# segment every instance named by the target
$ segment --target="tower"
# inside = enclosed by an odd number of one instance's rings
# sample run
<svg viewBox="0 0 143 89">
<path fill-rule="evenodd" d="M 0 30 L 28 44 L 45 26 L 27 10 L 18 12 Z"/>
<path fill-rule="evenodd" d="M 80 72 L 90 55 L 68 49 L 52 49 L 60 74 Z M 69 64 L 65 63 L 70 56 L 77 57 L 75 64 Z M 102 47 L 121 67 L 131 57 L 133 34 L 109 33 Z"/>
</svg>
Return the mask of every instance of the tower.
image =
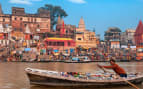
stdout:
<svg viewBox="0 0 143 89">
<path fill-rule="evenodd" d="M 63 18 L 61 21 L 62 26 L 60 30 L 62 32 L 60 32 L 63 36 L 65 33 L 65 26 Z"/>
<path fill-rule="evenodd" d="M 61 17 L 59 16 L 58 15 L 57 25 L 61 25 L 62 23 Z"/>
<path fill-rule="evenodd" d="M 85 24 L 82 16 L 80 20 L 78 27 L 79 26 L 78 28 L 84 30 L 85 30 Z"/>
</svg>

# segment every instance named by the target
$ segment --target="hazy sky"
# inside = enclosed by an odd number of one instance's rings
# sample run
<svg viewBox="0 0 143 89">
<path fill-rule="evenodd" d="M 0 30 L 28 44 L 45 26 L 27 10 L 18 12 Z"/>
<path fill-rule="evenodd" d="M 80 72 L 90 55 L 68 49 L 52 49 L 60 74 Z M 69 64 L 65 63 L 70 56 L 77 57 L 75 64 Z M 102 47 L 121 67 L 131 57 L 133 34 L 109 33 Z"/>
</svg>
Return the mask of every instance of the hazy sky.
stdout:
<svg viewBox="0 0 143 89">
<path fill-rule="evenodd" d="M 70 24 L 78 26 L 79 21 L 81 17 L 81 15 L 84 19 L 86 26 L 87 29 L 93 30 L 94 27 L 96 31 L 96 34 L 100 34 L 102 39 L 104 34 L 104 33 L 108 28 L 109 27 L 118 27 L 123 31 L 124 31 L 129 28 L 136 29 L 136 28 L 138 24 L 139 20 L 143 20 L 143 0 L 0 0 L 0 2 L 2 6 L 3 12 L 7 14 L 11 13 L 11 7 L 15 6 L 16 7 L 24 7 L 26 12 L 29 13 L 36 13 L 37 9 L 38 8 L 43 6 L 46 4 L 50 4 L 57 5 L 61 6 L 67 13 L 68 15 L 69 16 L 64 19 L 66 24 Z"/>
</svg>

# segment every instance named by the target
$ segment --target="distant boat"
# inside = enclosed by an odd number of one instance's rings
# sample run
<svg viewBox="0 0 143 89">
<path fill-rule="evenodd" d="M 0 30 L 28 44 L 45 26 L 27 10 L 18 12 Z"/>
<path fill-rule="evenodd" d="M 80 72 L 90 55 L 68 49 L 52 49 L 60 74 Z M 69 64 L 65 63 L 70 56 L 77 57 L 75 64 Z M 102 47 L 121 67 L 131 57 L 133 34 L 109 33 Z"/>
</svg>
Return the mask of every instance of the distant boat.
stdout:
<svg viewBox="0 0 143 89">
<path fill-rule="evenodd" d="M 89 56 L 74 56 L 68 60 L 63 61 L 66 63 L 86 63 L 93 62 L 87 57 Z"/>
<path fill-rule="evenodd" d="M 125 78 L 125 80 L 119 78 L 120 79 L 107 79 L 109 78 L 105 79 L 104 78 L 102 79 L 95 79 L 99 77 L 90 77 L 93 76 L 93 75 L 81 77 L 82 76 L 78 77 L 64 75 L 64 77 L 62 74 L 63 72 L 52 71 L 44 70 L 30 68 L 26 68 L 25 70 L 28 77 L 30 81 L 30 84 L 39 85 L 56 86 L 74 86 L 81 87 L 85 86 L 92 87 L 101 87 L 99 86 L 103 87 L 110 86 L 110 87 L 115 86 L 124 85 L 128 85 L 128 83 L 124 80 L 128 81 L 134 84 L 138 84 L 142 83 L 143 79 L 143 75 L 139 75 L 139 74 L 135 76 L 136 75 L 130 76 L 132 77 Z"/>
</svg>

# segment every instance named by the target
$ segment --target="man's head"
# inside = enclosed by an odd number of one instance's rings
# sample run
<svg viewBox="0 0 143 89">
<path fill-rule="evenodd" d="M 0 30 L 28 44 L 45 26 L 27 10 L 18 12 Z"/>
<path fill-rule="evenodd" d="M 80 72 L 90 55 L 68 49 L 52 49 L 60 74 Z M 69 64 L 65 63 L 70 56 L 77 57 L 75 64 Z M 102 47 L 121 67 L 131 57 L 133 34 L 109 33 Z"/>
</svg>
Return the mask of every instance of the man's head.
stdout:
<svg viewBox="0 0 143 89">
<path fill-rule="evenodd" d="M 115 64 L 115 59 L 111 57 L 110 62 L 111 65 Z"/>
</svg>

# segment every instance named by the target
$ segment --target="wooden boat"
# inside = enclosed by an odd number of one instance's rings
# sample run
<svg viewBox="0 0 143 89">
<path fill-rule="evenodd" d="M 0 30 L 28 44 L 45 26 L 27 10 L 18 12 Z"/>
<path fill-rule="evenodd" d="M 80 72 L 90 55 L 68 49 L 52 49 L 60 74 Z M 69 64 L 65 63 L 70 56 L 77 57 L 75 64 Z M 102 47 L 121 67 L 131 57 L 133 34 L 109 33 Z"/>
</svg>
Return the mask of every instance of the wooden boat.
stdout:
<svg viewBox="0 0 143 89">
<path fill-rule="evenodd" d="M 109 87 L 123 85 L 128 85 L 128 83 L 124 81 L 128 81 L 134 84 L 138 84 L 142 83 L 143 79 L 143 75 L 141 75 L 139 74 L 133 77 L 124 78 L 123 80 L 123 78 L 115 79 L 101 79 L 103 80 L 97 79 L 89 78 L 89 75 L 88 77 L 86 76 L 85 78 L 85 76 L 81 78 L 77 77 L 69 76 L 63 76 L 62 74 L 63 72 L 52 71 L 44 70 L 30 68 L 26 68 L 25 70 L 28 77 L 30 81 L 30 84 L 39 85 L 57 86 L 66 86 L 70 87 L 71 86 L 82 87 L 86 86 L 91 87 Z"/>
<path fill-rule="evenodd" d="M 65 60 L 64 63 L 86 63 L 93 62 L 87 57 L 89 56 L 74 56 L 68 60 Z"/>
</svg>

